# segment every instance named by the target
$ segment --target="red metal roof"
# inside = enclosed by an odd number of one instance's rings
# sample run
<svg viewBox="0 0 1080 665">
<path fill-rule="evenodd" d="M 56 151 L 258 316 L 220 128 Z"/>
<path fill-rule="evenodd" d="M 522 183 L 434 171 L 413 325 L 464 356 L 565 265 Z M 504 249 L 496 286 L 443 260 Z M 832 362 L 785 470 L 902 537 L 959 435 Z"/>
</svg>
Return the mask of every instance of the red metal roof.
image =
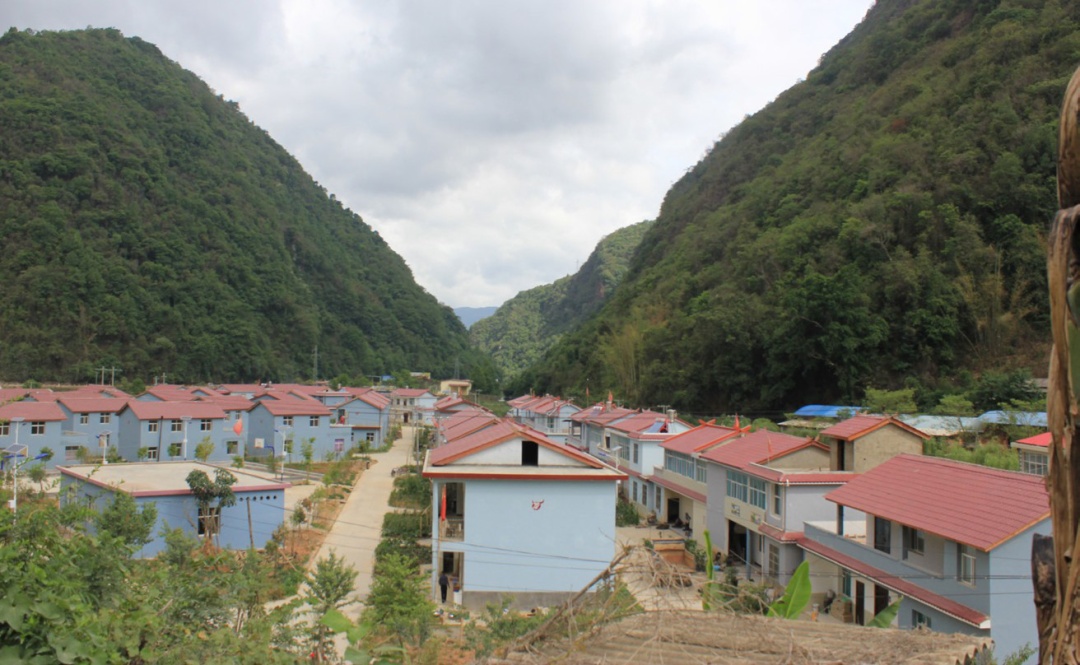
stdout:
<svg viewBox="0 0 1080 665">
<path fill-rule="evenodd" d="M 798 542 L 803 535 L 803 532 L 799 532 L 783 531 L 778 528 L 763 522 L 758 527 L 759 532 L 777 541 L 784 543 L 791 543 Z"/>
<path fill-rule="evenodd" d="M 926 434 L 896 419 L 891 417 L 864 415 L 857 415 L 821 431 L 821 435 L 847 441 L 852 441 L 888 425 L 894 425 L 925 440 L 929 438 Z"/>
<path fill-rule="evenodd" d="M 757 464 L 751 464 L 742 469 L 749 474 L 769 481 L 787 485 L 839 485 L 847 482 L 856 476 L 855 472 L 845 471 L 830 472 L 820 471 L 782 470 L 768 467 Z"/>
<path fill-rule="evenodd" d="M 128 400 L 123 399 L 96 397 L 70 397 L 64 396 L 59 398 L 55 401 L 73 413 L 117 413 L 127 404 Z"/>
<path fill-rule="evenodd" d="M 849 481 L 846 485 L 827 494 L 825 498 L 839 504 L 988 551 L 1049 516 L 1049 501 L 1043 478 L 1035 475 L 1002 470 L 940 458 L 905 454 L 893 458 Z"/>
<path fill-rule="evenodd" d="M 363 402 L 377 409 L 382 410 L 386 409 L 390 403 L 390 399 L 384 395 L 375 391 L 366 392 L 355 394 L 355 399 Z"/>
<path fill-rule="evenodd" d="M 1052 443 L 1052 432 L 1045 432 L 1019 440 L 1016 443 L 1036 446 L 1047 447 Z"/>
<path fill-rule="evenodd" d="M 218 394 L 215 396 L 200 396 L 195 399 L 198 401 L 203 401 L 215 403 L 223 409 L 227 411 L 248 411 L 256 404 L 242 395 L 230 395 Z"/>
<path fill-rule="evenodd" d="M 181 419 L 186 416 L 195 419 L 225 419 L 225 414 L 221 407 L 210 401 L 165 401 L 159 402 L 131 400 L 126 405 L 136 416 L 140 420 Z"/>
<path fill-rule="evenodd" d="M 689 430 L 672 436 L 661 443 L 661 447 L 667 450 L 688 454 L 699 452 L 720 444 L 738 434 L 738 430 L 709 423 L 705 423 Z"/>
<path fill-rule="evenodd" d="M 152 395 L 163 401 L 177 401 L 194 400 L 197 396 L 191 393 L 188 389 L 182 386 L 167 384 L 157 384 L 146 389 L 145 393 Z"/>
<path fill-rule="evenodd" d="M 462 411 L 444 420 L 440 425 L 443 436 L 447 442 L 451 442 L 499 422 L 498 418 L 493 414 L 482 411 Z"/>
<path fill-rule="evenodd" d="M 603 468 L 604 466 L 599 460 L 574 448 L 549 439 L 541 433 L 508 420 L 500 420 L 490 426 L 433 449 L 429 453 L 428 462 L 433 466 L 444 466 L 473 453 L 515 438 L 533 441 L 544 447 L 562 454 L 593 468 Z"/>
<path fill-rule="evenodd" d="M 752 464 L 763 464 L 800 449 L 813 445 L 822 446 L 811 438 L 799 437 L 762 429 L 709 450 L 701 454 L 701 458 L 743 470 Z"/>
<path fill-rule="evenodd" d="M 424 389 L 398 388 L 392 391 L 391 395 L 397 397 L 414 398 L 422 396 L 426 394 L 430 394 L 428 390 Z"/>
<path fill-rule="evenodd" d="M 63 421 L 68 418 L 57 403 L 52 401 L 39 402 L 19 401 L 0 406 L 0 420 L 9 420 L 13 418 L 22 418 L 26 421 Z"/>
<path fill-rule="evenodd" d="M 903 596 L 912 598 L 972 626 L 985 629 L 989 628 L 990 617 L 960 603 L 925 589 L 896 575 L 888 573 L 854 558 L 839 552 L 808 538 L 804 537 L 797 541 L 800 547 L 859 575 L 870 579 L 876 583 L 889 588 Z"/>
</svg>

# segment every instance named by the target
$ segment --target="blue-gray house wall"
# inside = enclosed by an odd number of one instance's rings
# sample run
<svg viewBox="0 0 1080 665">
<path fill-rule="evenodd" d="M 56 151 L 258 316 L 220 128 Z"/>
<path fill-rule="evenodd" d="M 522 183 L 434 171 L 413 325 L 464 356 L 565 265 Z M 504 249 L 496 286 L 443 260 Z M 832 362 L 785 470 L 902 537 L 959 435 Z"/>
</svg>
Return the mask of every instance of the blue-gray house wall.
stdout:
<svg viewBox="0 0 1080 665">
<path fill-rule="evenodd" d="M 610 481 L 534 480 L 513 481 L 468 479 L 464 481 L 435 481 L 433 495 L 433 533 L 439 533 L 438 499 L 442 482 L 460 482 L 464 483 L 464 538 L 460 541 L 444 540 L 433 547 L 432 588 L 438 590 L 439 552 L 460 552 L 463 556 L 463 578 L 461 582 L 464 604 L 477 608 L 506 594 L 514 595 L 518 604 L 526 607 L 579 591 L 608 565 L 615 554 L 615 483 Z"/>
<path fill-rule="evenodd" d="M 64 421 L 43 421 L 45 430 L 40 434 L 32 434 L 32 423 L 28 420 L 20 423 L 14 422 L 9 423 L 9 434 L 5 436 L 0 436 L 0 448 L 8 448 L 16 443 L 27 446 L 27 461 L 41 453 L 43 449 L 47 447 L 54 453 L 53 458 L 45 464 L 50 469 L 59 464 L 64 464 Z"/>
<path fill-rule="evenodd" d="M 1053 531 L 1049 518 L 1026 530 L 991 551 L 989 555 L 988 582 L 993 586 L 990 596 L 991 636 L 994 640 L 999 662 L 1004 662 L 1005 655 L 1015 652 L 1026 644 L 1038 648 L 1038 635 L 1032 595 L 1031 568 L 1032 536 L 1037 533 L 1048 535 Z"/>
<path fill-rule="evenodd" d="M 274 531 L 284 522 L 284 489 L 257 491 L 235 491 L 237 503 L 233 506 L 222 509 L 218 543 L 222 548 L 238 550 L 253 547 L 260 549 L 271 539 Z M 153 558 L 165 549 L 164 533 L 166 529 L 180 529 L 192 536 L 198 537 L 198 507 L 194 497 L 189 494 L 159 496 L 136 496 L 135 500 L 140 509 L 147 504 L 153 504 L 157 511 L 157 520 L 151 532 L 152 540 L 133 555 L 137 558 Z M 61 502 L 75 501 L 101 510 L 113 501 L 114 491 L 67 475 L 61 475 Z M 75 491 L 67 490 L 73 485 Z"/>
<path fill-rule="evenodd" d="M 249 412 L 246 446 L 246 454 L 250 457 L 268 456 L 272 449 L 278 457 L 282 456 L 283 441 L 292 440 L 292 453 L 285 456 L 286 461 L 301 461 L 301 446 L 305 442 L 313 438 L 314 459 L 319 460 L 325 459 L 327 454 L 334 452 L 334 438 L 340 436 L 331 432 L 330 415 L 318 415 L 318 425 L 310 425 L 311 415 L 293 415 L 291 424 L 286 424 L 286 416 L 275 416 L 262 405 L 258 405 Z M 255 439 L 262 439 L 264 444 L 262 449 L 255 448 Z"/>
</svg>

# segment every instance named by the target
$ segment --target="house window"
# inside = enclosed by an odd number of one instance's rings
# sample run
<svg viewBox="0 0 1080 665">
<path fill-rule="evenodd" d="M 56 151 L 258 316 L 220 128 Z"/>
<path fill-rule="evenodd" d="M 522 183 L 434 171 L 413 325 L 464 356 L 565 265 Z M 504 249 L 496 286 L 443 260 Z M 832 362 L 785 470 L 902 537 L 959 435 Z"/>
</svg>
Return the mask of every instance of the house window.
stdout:
<svg viewBox="0 0 1080 665">
<path fill-rule="evenodd" d="M 202 536 L 207 534 L 208 527 L 212 523 L 217 523 L 220 521 L 221 507 L 211 507 L 213 508 L 199 509 L 198 530 L 198 535 Z"/>
<path fill-rule="evenodd" d="M 85 413 L 81 413 L 83 414 L 80 414 L 79 423 L 82 425 L 87 425 L 89 422 L 89 414 Z"/>
<path fill-rule="evenodd" d="M 320 422 L 320 417 L 318 416 L 310 416 L 309 423 L 310 427 L 318 427 Z"/>
<path fill-rule="evenodd" d="M 635 504 L 638 500 L 638 484 L 635 482 L 631 482 L 632 492 L 632 499 Z"/>
<path fill-rule="evenodd" d="M 173 419 L 175 420 L 171 420 L 171 432 L 181 432 L 183 428 L 181 420 Z"/>
<path fill-rule="evenodd" d="M 931 618 L 917 610 L 913 609 L 912 612 L 912 627 L 914 628 L 922 626 L 928 630 L 932 628 Z"/>
<path fill-rule="evenodd" d="M 0 422 L 0 436 L 10 436 L 10 424 L 7 422 Z"/>
<path fill-rule="evenodd" d="M 159 458 L 159 452 L 157 447 L 152 447 L 147 449 L 146 454 L 146 459 L 149 461 L 157 461 Z"/>
<path fill-rule="evenodd" d="M 147 431 L 150 433 L 154 433 L 158 432 L 159 428 L 159 421 L 151 421 L 147 423 Z"/>
<path fill-rule="evenodd" d="M 556 426 L 554 417 L 548 417 L 547 420 L 547 429 L 550 431 L 554 431 Z"/>
<path fill-rule="evenodd" d="M 748 502 L 748 476 L 744 473 L 733 471 L 728 471 L 727 482 L 727 496 L 743 502 Z"/>
<path fill-rule="evenodd" d="M 1048 455 L 1027 451 L 1020 451 L 1020 458 L 1021 470 L 1026 473 L 1042 476 L 1048 475 Z"/>
<path fill-rule="evenodd" d="M 99 416 L 99 420 L 100 424 L 109 424 L 111 421 L 111 413 L 101 413 Z"/>
<path fill-rule="evenodd" d="M 32 421 L 31 426 L 30 435 L 43 435 L 45 432 L 45 421 Z"/>
<path fill-rule="evenodd" d="M 700 459 L 696 461 L 695 468 L 695 480 L 703 483 L 707 482 L 707 466 L 704 461 Z"/>
<path fill-rule="evenodd" d="M 236 455 L 238 452 L 238 441 L 234 440 L 226 441 L 226 453 L 229 455 Z"/>
<path fill-rule="evenodd" d="M 284 416 L 283 419 L 283 425 L 287 427 L 291 427 L 293 424 L 293 416 Z"/>
<path fill-rule="evenodd" d="M 376 433 L 368 431 L 365 436 L 368 443 L 373 443 L 375 440 L 375 434 Z"/>
<path fill-rule="evenodd" d="M 874 548 L 880 551 L 891 554 L 891 533 L 892 525 L 890 521 L 879 517 L 874 517 Z"/>
<path fill-rule="evenodd" d="M 773 581 L 777 581 L 779 576 L 779 550 L 777 546 L 769 543 L 768 550 L 768 575 Z"/>
<path fill-rule="evenodd" d="M 66 446 L 64 453 L 64 458 L 66 462 L 72 462 L 78 460 L 78 453 L 80 446 Z"/>
<path fill-rule="evenodd" d="M 973 586 L 976 584 L 976 561 L 974 548 L 962 544 L 958 544 L 958 566 L 957 577 L 960 582 Z"/>
<path fill-rule="evenodd" d="M 639 444 L 635 443 L 632 446 L 632 463 L 637 464 L 639 463 Z"/>
<path fill-rule="evenodd" d="M 210 432 L 212 429 L 212 421 L 209 419 L 200 419 L 200 431 L 205 432 Z"/>
<path fill-rule="evenodd" d="M 649 485 L 643 483 L 641 486 L 642 505 L 647 506 L 649 505 Z"/>
<path fill-rule="evenodd" d="M 850 572 L 846 571 L 842 571 L 841 590 L 842 594 L 850 599 L 852 592 L 852 578 Z"/>
<path fill-rule="evenodd" d="M 766 498 L 765 481 L 757 478 L 749 478 L 749 502 L 750 504 L 763 510 L 766 508 Z"/>
<path fill-rule="evenodd" d="M 531 441 L 522 441 L 522 466 L 538 466 L 539 448 L 538 443 Z"/>
<path fill-rule="evenodd" d="M 772 484 L 773 507 L 772 510 L 773 514 L 780 515 L 782 510 L 782 496 L 780 484 Z"/>
<path fill-rule="evenodd" d="M 924 554 L 925 546 L 924 537 L 924 533 L 920 530 L 904 526 L 903 529 L 903 537 L 905 558 L 907 553 L 912 552 L 920 555 Z"/>
</svg>

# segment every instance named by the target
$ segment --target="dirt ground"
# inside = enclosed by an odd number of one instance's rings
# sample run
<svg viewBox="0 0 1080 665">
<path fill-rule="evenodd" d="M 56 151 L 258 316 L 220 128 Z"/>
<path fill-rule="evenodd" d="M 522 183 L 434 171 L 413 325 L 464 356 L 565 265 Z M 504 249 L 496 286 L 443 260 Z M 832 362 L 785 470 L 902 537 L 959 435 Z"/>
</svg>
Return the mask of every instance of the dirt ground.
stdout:
<svg viewBox="0 0 1080 665">
<path fill-rule="evenodd" d="M 340 513 L 345 503 L 345 499 L 329 499 L 321 501 L 318 510 L 319 529 L 308 526 L 298 530 L 291 529 L 286 537 L 285 551 L 295 556 L 298 562 L 305 563 L 319 550 L 328 532 Z M 355 462 L 352 467 L 352 471 L 356 474 L 354 485 L 359 481 L 367 465 L 362 462 Z M 373 460 L 370 464 L 374 465 L 378 460 Z"/>
</svg>

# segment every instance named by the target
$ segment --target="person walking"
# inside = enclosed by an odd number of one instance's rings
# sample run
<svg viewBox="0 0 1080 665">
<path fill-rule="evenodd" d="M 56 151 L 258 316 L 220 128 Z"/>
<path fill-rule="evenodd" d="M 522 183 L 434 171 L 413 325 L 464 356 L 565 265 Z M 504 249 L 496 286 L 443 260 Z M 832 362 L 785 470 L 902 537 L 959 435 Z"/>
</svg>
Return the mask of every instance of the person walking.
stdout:
<svg viewBox="0 0 1080 665">
<path fill-rule="evenodd" d="M 444 605 L 446 603 L 447 595 L 449 584 L 449 580 L 448 576 L 444 570 L 438 579 L 438 583 L 440 588 L 441 596 L 441 601 Z"/>
</svg>

